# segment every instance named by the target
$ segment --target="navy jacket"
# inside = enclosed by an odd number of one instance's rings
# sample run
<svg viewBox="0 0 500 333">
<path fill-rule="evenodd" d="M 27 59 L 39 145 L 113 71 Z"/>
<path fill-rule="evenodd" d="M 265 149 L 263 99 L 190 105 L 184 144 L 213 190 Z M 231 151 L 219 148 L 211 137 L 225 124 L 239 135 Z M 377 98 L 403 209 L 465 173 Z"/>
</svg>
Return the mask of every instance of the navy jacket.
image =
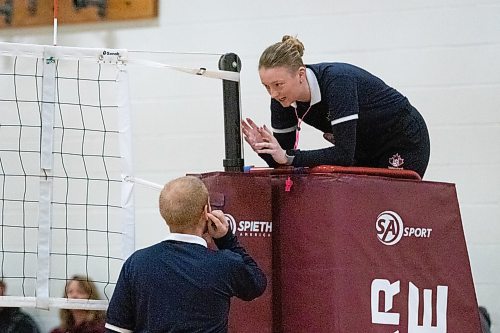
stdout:
<svg viewBox="0 0 500 333">
<path fill-rule="evenodd" d="M 107 324 L 137 332 L 227 332 L 230 298 L 235 296 L 245 300 L 251 300 L 259 296 L 264 292 L 267 283 L 265 275 L 253 260 L 240 245 L 235 235 L 230 230 L 227 235 L 215 241 L 220 251 L 212 250 L 202 245 L 173 240 L 168 240 L 135 252 L 124 264 L 107 312 Z"/>
</svg>

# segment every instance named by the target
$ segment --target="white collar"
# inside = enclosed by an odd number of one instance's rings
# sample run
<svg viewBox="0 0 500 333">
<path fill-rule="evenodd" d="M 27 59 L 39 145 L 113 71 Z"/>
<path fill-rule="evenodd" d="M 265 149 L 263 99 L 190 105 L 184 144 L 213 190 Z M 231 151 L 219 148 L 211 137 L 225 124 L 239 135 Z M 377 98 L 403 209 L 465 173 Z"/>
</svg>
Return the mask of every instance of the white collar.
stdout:
<svg viewBox="0 0 500 333">
<path fill-rule="evenodd" d="M 319 84 L 317 79 L 314 73 L 310 68 L 306 68 L 306 75 L 310 90 L 311 98 L 310 104 L 311 106 L 320 102 L 321 102 L 321 94 Z M 297 107 L 297 106 L 296 102 L 294 102 L 290 105 L 295 108 Z"/>
<path fill-rule="evenodd" d="M 201 237 L 195 235 L 189 234 L 173 233 L 169 233 L 165 239 L 166 241 L 171 240 L 189 243 L 201 245 L 208 248 L 206 240 Z"/>
</svg>

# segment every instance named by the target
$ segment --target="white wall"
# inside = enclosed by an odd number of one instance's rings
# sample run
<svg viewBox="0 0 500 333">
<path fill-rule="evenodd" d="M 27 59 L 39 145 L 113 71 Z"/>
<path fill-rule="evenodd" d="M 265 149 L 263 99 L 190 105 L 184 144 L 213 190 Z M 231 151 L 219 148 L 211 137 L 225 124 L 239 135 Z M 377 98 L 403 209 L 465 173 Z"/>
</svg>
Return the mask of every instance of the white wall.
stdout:
<svg viewBox="0 0 500 333">
<path fill-rule="evenodd" d="M 158 20 L 91 25 L 60 26 L 58 44 L 68 46 L 126 48 L 130 50 L 197 51 L 208 53 L 236 52 L 242 60 L 242 113 L 261 123 L 269 123 L 268 98 L 259 81 L 256 69 L 258 57 L 265 47 L 279 40 L 283 34 L 297 35 L 305 44 L 305 62 L 344 61 L 366 68 L 406 95 L 426 118 L 431 136 L 431 160 L 425 179 L 456 183 L 478 300 L 489 309 L 496 328 L 500 326 L 500 182 L 500 20 L 500 0 L 369 0 L 249 1 L 205 0 L 183 1 L 161 0 Z M 137 176 L 160 184 L 184 173 L 222 170 L 224 147 L 222 115 L 221 82 L 162 70 L 130 66 L 133 119 L 135 163 Z M 142 247 L 162 239 L 165 228 L 156 211 L 157 192 L 148 188 L 139 188 L 137 192 L 137 246 Z M 52 27 L 47 28 L 7 29 L 0 32 L 0 41 L 46 44 L 52 43 Z M 172 54 L 154 55 L 132 53 L 133 57 L 149 57 L 153 60 L 197 67 L 217 68 L 218 56 L 210 55 L 193 56 Z M 323 145 L 321 134 L 307 129 L 301 137 L 304 148 Z M 262 165 L 261 161 L 247 148 L 246 164 Z"/>
</svg>

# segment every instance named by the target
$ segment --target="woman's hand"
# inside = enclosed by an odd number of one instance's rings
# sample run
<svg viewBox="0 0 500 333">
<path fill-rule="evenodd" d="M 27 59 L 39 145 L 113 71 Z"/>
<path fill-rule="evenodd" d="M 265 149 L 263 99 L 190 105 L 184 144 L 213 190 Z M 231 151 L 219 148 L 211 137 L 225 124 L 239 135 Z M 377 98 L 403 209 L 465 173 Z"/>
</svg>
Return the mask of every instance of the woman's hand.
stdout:
<svg viewBox="0 0 500 333">
<path fill-rule="evenodd" d="M 266 125 L 257 129 L 263 141 L 255 144 L 256 149 L 255 151 L 260 154 L 264 153 L 265 154 L 270 154 L 277 163 L 285 165 L 287 163 L 286 150 L 282 149 L 276 138 L 273 136 L 272 132 L 268 129 Z"/>
<path fill-rule="evenodd" d="M 333 135 L 333 133 L 323 133 L 323 138 L 332 144 L 335 145 L 335 139 Z"/>
<path fill-rule="evenodd" d="M 247 118 L 246 121 L 242 120 L 242 130 L 244 137 L 245 141 L 249 144 L 254 151 L 259 154 L 270 154 L 277 163 L 282 164 L 287 164 L 286 150 L 282 149 L 280 145 L 269 129 L 265 125 L 262 127 L 257 126 L 250 118 Z"/>
<path fill-rule="evenodd" d="M 259 130 L 259 127 L 249 118 L 247 118 L 246 121 L 244 120 L 241 121 L 243 135 L 245 140 L 251 147 L 254 151 L 257 151 L 256 144 L 264 141 L 262 136 Z"/>
</svg>

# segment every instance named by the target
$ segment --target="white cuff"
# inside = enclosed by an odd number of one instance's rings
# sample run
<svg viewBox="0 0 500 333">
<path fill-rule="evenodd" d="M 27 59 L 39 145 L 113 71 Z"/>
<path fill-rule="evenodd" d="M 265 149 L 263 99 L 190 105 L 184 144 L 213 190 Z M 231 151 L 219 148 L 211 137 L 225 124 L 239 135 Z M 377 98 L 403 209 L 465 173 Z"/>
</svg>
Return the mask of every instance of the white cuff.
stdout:
<svg viewBox="0 0 500 333">
<path fill-rule="evenodd" d="M 124 333 L 133 333 L 133 331 L 126 329 L 115 326 L 108 323 L 106 323 L 104 327 L 115 332 Z"/>
<path fill-rule="evenodd" d="M 352 115 L 336 119 L 330 122 L 332 126 L 340 123 L 352 120 L 358 119 L 358 114 L 354 114 Z"/>
<path fill-rule="evenodd" d="M 295 126 L 289 127 L 290 128 L 280 129 L 272 128 L 272 131 L 275 133 L 288 133 L 296 130 L 297 128 L 296 124 Z"/>
</svg>

